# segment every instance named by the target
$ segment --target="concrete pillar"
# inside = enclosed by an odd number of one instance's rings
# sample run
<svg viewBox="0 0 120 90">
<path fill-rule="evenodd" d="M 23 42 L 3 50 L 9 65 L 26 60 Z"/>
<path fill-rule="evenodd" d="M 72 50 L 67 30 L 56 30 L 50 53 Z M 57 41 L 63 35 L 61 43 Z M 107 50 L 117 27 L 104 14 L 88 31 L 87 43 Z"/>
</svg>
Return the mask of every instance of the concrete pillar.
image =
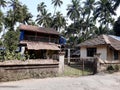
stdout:
<svg viewBox="0 0 120 90">
<path fill-rule="evenodd" d="M 24 55 L 25 49 L 25 47 L 23 45 L 21 48 L 21 53 L 20 51 L 21 55 Z"/>
<path fill-rule="evenodd" d="M 64 71 L 64 58 L 65 52 L 60 52 L 59 55 L 59 72 L 61 75 Z"/>
<path fill-rule="evenodd" d="M 21 59 L 24 59 L 25 47 L 26 46 L 22 46 L 21 49 L 21 53 L 20 51 L 21 57 Z"/>
<path fill-rule="evenodd" d="M 101 68 L 99 60 L 100 56 L 100 54 L 98 54 L 94 55 L 95 60 L 94 58 L 94 70 L 96 70 L 92 72 L 95 74 L 98 73 L 102 70 L 100 70 Z"/>
<path fill-rule="evenodd" d="M 68 66 L 70 63 L 70 49 L 68 49 Z"/>
</svg>

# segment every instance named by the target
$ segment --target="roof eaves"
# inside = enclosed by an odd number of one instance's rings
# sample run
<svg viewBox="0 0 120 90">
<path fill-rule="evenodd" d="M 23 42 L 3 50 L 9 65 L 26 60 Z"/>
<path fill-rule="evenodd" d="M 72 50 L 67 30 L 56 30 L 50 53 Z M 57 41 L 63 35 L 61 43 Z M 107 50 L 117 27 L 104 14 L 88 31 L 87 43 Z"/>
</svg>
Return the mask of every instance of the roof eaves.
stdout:
<svg viewBox="0 0 120 90">
<path fill-rule="evenodd" d="M 19 28 L 19 30 L 28 31 L 36 32 L 40 33 L 49 34 L 56 35 L 60 35 L 59 32 L 58 32 L 55 30 L 51 28 L 45 28 L 36 26 L 28 25 L 20 25 Z"/>
</svg>

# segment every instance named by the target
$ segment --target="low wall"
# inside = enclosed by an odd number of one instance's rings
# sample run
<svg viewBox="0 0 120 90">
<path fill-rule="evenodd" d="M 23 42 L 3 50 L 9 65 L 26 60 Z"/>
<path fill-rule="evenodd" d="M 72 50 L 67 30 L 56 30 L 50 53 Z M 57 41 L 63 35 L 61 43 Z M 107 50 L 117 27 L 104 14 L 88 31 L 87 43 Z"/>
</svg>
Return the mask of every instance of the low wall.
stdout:
<svg viewBox="0 0 120 90">
<path fill-rule="evenodd" d="M 101 58 L 96 57 L 95 61 L 96 63 L 95 64 L 97 72 L 105 72 L 114 71 L 112 72 L 116 71 L 115 72 L 120 70 L 120 61 L 118 60 L 114 61 L 116 60 L 111 61 L 105 60 L 99 59 Z"/>
<path fill-rule="evenodd" d="M 110 71 L 108 69 L 108 67 L 112 66 L 114 70 L 115 69 L 117 68 L 115 68 L 117 65 L 119 70 L 120 68 L 120 63 L 105 63 L 103 64 L 104 63 L 100 64 L 98 68 L 98 72 Z M 112 68 L 111 67 L 111 69 L 112 69 Z"/>
<path fill-rule="evenodd" d="M 59 63 L 57 61 L 51 60 L 33 60 L 21 61 L 14 60 L 10 61 L 0 62 L 0 81 L 6 81 L 17 80 L 31 78 L 39 78 L 52 77 L 57 75 L 58 73 Z"/>
</svg>

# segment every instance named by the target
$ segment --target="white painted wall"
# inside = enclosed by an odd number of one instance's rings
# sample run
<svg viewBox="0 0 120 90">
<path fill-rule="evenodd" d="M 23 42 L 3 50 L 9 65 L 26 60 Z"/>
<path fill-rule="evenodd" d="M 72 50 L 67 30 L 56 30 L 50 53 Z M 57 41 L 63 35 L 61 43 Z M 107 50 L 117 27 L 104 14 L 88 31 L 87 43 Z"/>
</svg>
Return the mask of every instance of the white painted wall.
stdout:
<svg viewBox="0 0 120 90">
<path fill-rule="evenodd" d="M 85 47 L 81 47 L 80 52 L 80 57 L 82 58 L 86 58 L 87 56 L 87 51 Z"/>
<path fill-rule="evenodd" d="M 97 53 L 100 53 L 100 58 L 103 60 L 107 60 L 107 47 L 105 46 L 98 46 L 97 49 Z"/>
<path fill-rule="evenodd" d="M 100 58 L 104 60 L 107 60 L 107 47 L 105 46 L 98 46 L 97 49 L 97 53 L 100 53 Z M 81 47 L 80 51 L 81 57 L 82 58 L 86 58 L 87 56 L 87 48 L 85 47 Z"/>
</svg>

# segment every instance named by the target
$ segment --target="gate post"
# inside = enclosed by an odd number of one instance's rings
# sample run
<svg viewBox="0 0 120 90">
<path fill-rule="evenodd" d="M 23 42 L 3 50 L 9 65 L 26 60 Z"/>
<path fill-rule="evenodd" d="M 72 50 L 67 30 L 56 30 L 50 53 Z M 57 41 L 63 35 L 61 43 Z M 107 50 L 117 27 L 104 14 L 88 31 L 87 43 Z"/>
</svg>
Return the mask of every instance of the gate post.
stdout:
<svg viewBox="0 0 120 90">
<path fill-rule="evenodd" d="M 63 73 L 64 69 L 64 58 L 65 52 L 60 52 L 59 55 L 59 72 L 60 74 Z"/>
<path fill-rule="evenodd" d="M 70 65 L 70 49 L 68 49 L 68 65 Z"/>
<path fill-rule="evenodd" d="M 99 60 L 100 54 L 96 54 L 94 57 L 93 68 L 93 74 L 99 73 L 100 71 L 100 64 Z"/>
<path fill-rule="evenodd" d="M 98 73 L 97 66 L 97 58 L 95 56 L 93 63 L 93 75 L 97 73 Z"/>
</svg>

